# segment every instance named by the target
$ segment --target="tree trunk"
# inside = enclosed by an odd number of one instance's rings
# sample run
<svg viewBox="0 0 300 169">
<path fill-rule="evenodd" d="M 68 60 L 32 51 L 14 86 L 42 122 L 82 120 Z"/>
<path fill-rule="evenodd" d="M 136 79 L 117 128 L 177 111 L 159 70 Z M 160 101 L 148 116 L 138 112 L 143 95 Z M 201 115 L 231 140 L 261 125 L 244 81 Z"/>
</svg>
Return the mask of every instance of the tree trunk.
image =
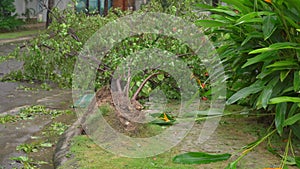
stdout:
<svg viewBox="0 0 300 169">
<path fill-rule="evenodd" d="M 99 14 L 100 16 L 101 12 L 101 0 L 97 0 L 97 6 Z"/>
<path fill-rule="evenodd" d="M 48 0 L 47 16 L 46 25 L 47 28 L 51 23 L 52 21 L 50 15 L 52 9 L 53 9 L 55 2 L 55 0 Z"/>
<path fill-rule="evenodd" d="M 104 13 L 103 13 L 105 17 L 108 13 L 108 0 L 104 0 Z"/>
<path fill-rule="evenodd" d="M 86 13 L 89 14 L 89 0 L 87 0 L 86 3 Z"/>
</svg>

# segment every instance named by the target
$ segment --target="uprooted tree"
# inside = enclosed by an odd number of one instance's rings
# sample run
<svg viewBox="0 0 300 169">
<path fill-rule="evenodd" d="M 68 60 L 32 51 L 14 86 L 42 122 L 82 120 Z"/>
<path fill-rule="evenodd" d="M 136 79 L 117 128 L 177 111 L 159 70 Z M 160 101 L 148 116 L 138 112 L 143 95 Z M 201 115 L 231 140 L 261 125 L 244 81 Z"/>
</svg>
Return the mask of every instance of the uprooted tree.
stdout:
<svg viewBox="0 0 300 169">
<path fill-rule="evenodd" d="M 30 42 L 22 47 L 27 49 L 28 53 L 20 57 L 24 60 L 24 72 L 17 72 L 6 77 L 8 79 L 14 78 L 20 80 L 36 80 L 44 82 L 49 80 L 57 83 L 63 87 L 71 87 L 72 83 L 72 76 L 76 60 L 86 41 L 100 28 L 107 23 L 121 17 L 131 13 L 130 11 L 121 11 L 117 9 L 111 10 L 106 17 L 98 16 L 88 16 L 84 13 L 76 13 L 73 9 L 68 9 L 64 11 L 59 11 L 55 8 L 48 10 L 50 14 L 52 22 L 46 31 Z M 132 115 L 140 118 L 139 111 L 142 107 L 138 100 L 143 99 L 148 97 L 151 91 L 158 87 L 162 90 L 169 99 L 176 99 L 180 98 L 179 89 L 175 80 L 167 73 L 162 71 L 158 68 L 154 69 L 143 70 L 134 74 L 127 70 L 127 76 L 119 77 L 114 77 L 113 73 L 121 62 L 123 60 L 128 57 L 133 53 L 140 50 L 151 47 L 169 51 L 187 63 L 189 67 L 193 72 L 192 76 L 198 79 L 206 78 L 204 67 L 199 59 L 188 46 L 173 38 L 155 34 L 141 34 L 124 39 L 106 54 L 97 67 L 97 75 L 95 81 L 95 90 L 108 85 L 114 78 L 116 81 L 116 87 L 113 93 L 120 96 L 120 100 L 126 100 L 124 98 L 128 98 L 126 102 L 122 103 L 118 107 L 127 106 L 129 100 L 132 105 L 128 109 L 135 109 L 136 113 Z M 172 14 L 181 16 L 188 20 L 193 21 L 196 17 L 186 5 L 180 5 L 174 13 L 174 6 L 169 10 Z M 159 3 L 152 1 L 143 10 L 148 11 L 155 10 L 159 10 Z M 119 114 L 120 121 L 126 126 L 129 122 Z M 177 31 L 175 27 L 174 29 L 168 31 Z M 44 7 L 48 7 L 46 3 Z"/>
</svg>

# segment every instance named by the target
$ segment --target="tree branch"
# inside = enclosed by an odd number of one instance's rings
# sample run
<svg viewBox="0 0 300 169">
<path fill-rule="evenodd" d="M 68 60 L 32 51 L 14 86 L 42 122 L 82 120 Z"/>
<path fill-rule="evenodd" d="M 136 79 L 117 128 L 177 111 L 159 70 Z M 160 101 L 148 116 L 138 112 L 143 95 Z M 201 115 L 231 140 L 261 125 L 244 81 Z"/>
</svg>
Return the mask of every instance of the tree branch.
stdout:
<svg viewBox="0 0 300 169">
<path fill-rule="evenodd" d="M 49 11 L 49 14 L 46 15 L 48 16 L 50 14 L 51 13 L 54 18 L 60 23 L 67 23 L 64 18 L 65 17 L 60 16 L 56 16 L 52 11 L 52 8 L 49 8 L 44 2 L 43 5 L 47 11 L 47 14 Z M 71 28 L 68 28 L 68 34 L 74 39 L 79 42 L 80 42 L 80 40 L 78 36 L 77 36 L 75 31 Z"/>
<path fill-rule="evenodd" d="M 138 95 L 139 94 L 146 83 L 146 82 L 154 76 L 155 76 L 162 73 L 158 72 L 156 73 L 154 73 L 148 76 L 142 83 L 134 94 L 131 100 L 136 100 Z"/>
<path fill-rule="evenodd" d="M 126 97 L 129 97 L 129 92 L 130 84 L 131 76 L 130 67 L 128 67 L 127 82 L 124 88 L 124 91 L 122 92 L 125 92 Z"/>
<path fill-rule="evenodd" d="M 119 77 L 117 80 L 116 78 L 116 86 L 117 84 L 116 88 L 117 86 L 117 91 L 122 93 L 122 89 L 120 79 Z"/>
<path fill-rule="evenodd" d="M 39 44 L 37 45 L 39 48 L 44 47 L 50 50 L 54 51 L 55 49 L 52 47 L 45 44 Z M 65 53 L 65 56 L 69 57 L 73 57 L 77 55 L 77 53 L 71 54 L 73 53 Z M 23 44 L 25 45 L 20 46 L 20 50 L 21 49 L 27 46 L 27 44 Z M 61 53 L 63 53 L 63 51 L 61 50 L 58 51 Z M 28 45 L 32 47 L 34 45 Z"/>
<path fill-rule="evenodd" d="M 178 57 L 182 57 L 190 55 L 197 55 L 193 52 L 189 52 L 191 53 L 187 53 L 175 55 Z"/>
</svg>

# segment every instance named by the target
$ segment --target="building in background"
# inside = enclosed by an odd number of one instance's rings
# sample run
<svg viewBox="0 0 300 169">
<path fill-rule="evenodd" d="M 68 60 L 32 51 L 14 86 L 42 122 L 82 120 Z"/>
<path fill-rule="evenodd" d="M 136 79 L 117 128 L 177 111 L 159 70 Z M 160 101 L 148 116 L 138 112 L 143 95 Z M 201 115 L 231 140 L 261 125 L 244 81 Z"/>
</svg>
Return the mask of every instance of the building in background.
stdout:
<svg viewBox="0 0 300 169">
<path fill-rule="evenodd" d="M 35 19 L 39 21 L 40 22 L 45 22 L 47 18 L 47 10 L 45 6 L 46 5 L 47 7 L 48 1 L 49 0 L 15 0 L 14 5 L 15 3 L 16 13 L 17 13 L 19 18 L 28 19 L 30 19 L 29 18 L 33 20 Z M 64 9 L 68 7 L 68 4 L 72 2 L 72 0 L 55 0 L 55 6 L 59 8 L 60 9 Z"/>
<path fill-rule="evenodd" d="M 16 12 L 20 18 L 21 18 L 28 19 L 26 18 L 36 19 L 41 22 L 45 22 L 47 17 L 47 8 L 48 0 L 15 0 L 15 2 L 14 3 L 16 8 Z M 54 0 L 58 2 L 54 5 L 60 9 L 65 9 L 71 1 L 72 0 Z"/>
<path fill-rule="evenodd" d="M 141 5 L 145 4 L 150 0 L 77 0 L 76 9 L 77 12 L 82 11 L 88 13 L 98 13 L 102 15 L 103 15 L 107 14 L 108 10 L 113 7 L 114 8 L 119 8 L 123 10 L 136 10 L 140 9 Z"/>
<path fill-rule="evenodd" d="M 139 9 L 141 5 L 146 4 L 148 0 L 77 0 L 76 6 L 75 4 L 74 4 L 70 6 L 75 7 L 75 10 L 79 12 L 82 11 L 86 13 L 100 14 L 103 15 L 107 14 L 108 10 L 113 7 L 115 8 L 119 8 L 123 10 L 137 10 Z M 46 22 L 47 18 L 47 10 L 48 0 L 15 0 L 14 3 L 16 8 L 16 12 L 19 18 L 27 19 L 36 20 L 40 22 Z M 54 0 L 54 7 L 56 7 L 62 10 L 67 8 L 72 2 L 72 0 Z"/>
<path fill-rule="evenodd" d="M 83 12 L 89 14 L 98 14 L 103 15 L 107 14 L 108 10 L 113 6 L 113 1 L 111 0 L 77 0 L 77 2 L 75 8 L 77 12 Z"/>
</svg>

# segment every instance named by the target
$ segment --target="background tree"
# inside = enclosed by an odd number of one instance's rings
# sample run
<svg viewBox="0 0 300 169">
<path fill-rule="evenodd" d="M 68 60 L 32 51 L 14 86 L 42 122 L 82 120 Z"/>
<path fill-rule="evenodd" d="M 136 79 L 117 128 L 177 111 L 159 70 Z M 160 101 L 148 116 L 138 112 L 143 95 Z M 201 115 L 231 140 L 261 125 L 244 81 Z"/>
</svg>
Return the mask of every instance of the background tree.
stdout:
<svg viewBox="0 0 300 169">
<path fill-rule="evenodd" d="M 14 11 L 16 10 L 14 4 L 14 0 L 1 0 L 0 3 L 0 31 L 7 31 L 15 29 L 22 25 L 22 21 L 17 19 L 16 17 L 17 15 L 12 13 L 16 12 Z"/>
<path fill-rule="evenodd" d="M 103 13 L 105 17 L 108 13 L 108 0 L 104 0 L 104 13 Z"/>
<path fill-rule="evenodd" d="M 52 9 L 53 9 L 55 2 L 55 0 L 48 0 L 47 13 L 46 27 L 48 27 L 52 21 L 51 20 L 50 14 Z"/>
</svg>

